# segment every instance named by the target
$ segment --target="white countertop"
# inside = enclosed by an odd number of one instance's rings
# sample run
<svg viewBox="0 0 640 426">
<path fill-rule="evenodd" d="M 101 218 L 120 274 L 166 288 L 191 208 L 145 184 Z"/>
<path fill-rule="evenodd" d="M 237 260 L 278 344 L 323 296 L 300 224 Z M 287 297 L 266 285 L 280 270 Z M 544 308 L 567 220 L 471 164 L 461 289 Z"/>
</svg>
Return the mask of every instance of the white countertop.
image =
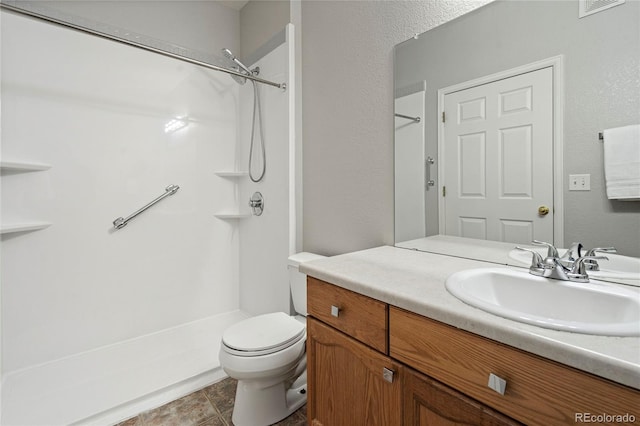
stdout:
<svg viewBox="0 0 640 426">
<path fill-rule="evenodd" d="M 565 332 L 542 328 L 502 318 L 485 312 L 464 303 L 448 293 L 444 284 L 447 277 L 457 271 L 475 268 L 495 268 L 497 264 L 388 246 L 375 248 L 312 261 L 300 264 L 300 271 L 314 277 L 384 302 L 503 343 L 640 390 L 640 337 L 607 337 Z M 507 268 L 511 266 L 497 266 Z"/>
</svg>

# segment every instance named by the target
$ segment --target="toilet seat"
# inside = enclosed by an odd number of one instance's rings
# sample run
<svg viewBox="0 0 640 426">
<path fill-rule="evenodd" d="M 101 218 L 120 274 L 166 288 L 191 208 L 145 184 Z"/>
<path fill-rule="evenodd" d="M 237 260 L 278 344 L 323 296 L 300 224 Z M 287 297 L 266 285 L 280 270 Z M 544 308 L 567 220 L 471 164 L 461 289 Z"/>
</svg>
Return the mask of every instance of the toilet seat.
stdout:
<svg viewBox="0 0 640 426">
<path fill-rule="evenodd" d="M 281 351 L 295 344 L 306 337 L 306 329 L 303 323 L 282 312 L 261 315 L 244 320 L 228 328 L 222 336 L 223 350 L 230 354 L 243 357 L 250 357 L 270 354 Z"/>
</svg>

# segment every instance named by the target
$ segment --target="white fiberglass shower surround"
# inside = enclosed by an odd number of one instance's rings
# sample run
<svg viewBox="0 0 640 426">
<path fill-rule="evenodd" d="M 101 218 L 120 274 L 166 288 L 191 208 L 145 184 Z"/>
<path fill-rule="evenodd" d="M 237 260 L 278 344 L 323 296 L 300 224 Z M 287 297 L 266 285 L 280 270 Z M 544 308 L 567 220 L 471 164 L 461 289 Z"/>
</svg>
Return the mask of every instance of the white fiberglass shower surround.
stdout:
<svg viewBox="0 0 640 426">
<path fill-rule="evenodd" d="M 295 164 L 292 24 L 275 37 L 251 67 L 260 66 L 260 78 L 287 83 L 287 90 L 259 84 L 269 169 L 260 183 L 250 182 L 247 169 L 253 95 L 252 84 L 241 86 L 226 74 L 2 10 L 1 14 L 2 48 L 1 88 L 2 110 L 2 216 L 1 275 L 2 297 L 2 425 L 110 424 L 188 393 L 225 376 L 218 364 L 219 339 L 224 328 L 248 316 L 275 311 L 290 312 L 287 257 L 296 250 Z M 111 222 L 132 213 L 162 193 L 168 185 L 178 185 L 180 190 L 158 203 L 117 231 Z M 265 196 L 265 211 L 260 217 L 251 216 L 248 200 L 256 190 Z"/>
</svg>

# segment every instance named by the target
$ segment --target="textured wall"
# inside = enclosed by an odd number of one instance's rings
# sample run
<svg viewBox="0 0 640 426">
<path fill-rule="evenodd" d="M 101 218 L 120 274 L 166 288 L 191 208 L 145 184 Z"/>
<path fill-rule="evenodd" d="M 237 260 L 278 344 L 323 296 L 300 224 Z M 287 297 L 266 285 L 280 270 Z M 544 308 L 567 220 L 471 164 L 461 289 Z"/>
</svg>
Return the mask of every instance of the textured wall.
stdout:
<svg viewBox="0 0 640 426">
<path fill-rule="evenodd" d="M 304 250 L 332 255 L 385 244 L 393 244 L 393 53 L 394 45 L 488 2 L 484 1 L 420 1 L 303 1 L 302 6 L 302 59 L 304 174 Z"/>
</svg>

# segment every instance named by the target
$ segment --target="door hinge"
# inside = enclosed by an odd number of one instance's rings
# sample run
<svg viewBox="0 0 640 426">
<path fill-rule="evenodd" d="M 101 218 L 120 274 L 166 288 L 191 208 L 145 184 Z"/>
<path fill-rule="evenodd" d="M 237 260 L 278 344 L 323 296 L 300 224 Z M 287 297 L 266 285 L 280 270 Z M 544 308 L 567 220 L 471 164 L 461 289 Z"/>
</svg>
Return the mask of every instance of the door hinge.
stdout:
<svg viewBox="0 0 640 426">
<path fill-rule="evenodd" d="M 442 122 L 445 123 L 446 115 L 444 111 L 442 113 Z"/>
<path fill-rule="evenodd" d="M 442 189 L 442 196 L 445 197 L 446 195 L 446 186 L 443 186 Z"/>
</svg>

